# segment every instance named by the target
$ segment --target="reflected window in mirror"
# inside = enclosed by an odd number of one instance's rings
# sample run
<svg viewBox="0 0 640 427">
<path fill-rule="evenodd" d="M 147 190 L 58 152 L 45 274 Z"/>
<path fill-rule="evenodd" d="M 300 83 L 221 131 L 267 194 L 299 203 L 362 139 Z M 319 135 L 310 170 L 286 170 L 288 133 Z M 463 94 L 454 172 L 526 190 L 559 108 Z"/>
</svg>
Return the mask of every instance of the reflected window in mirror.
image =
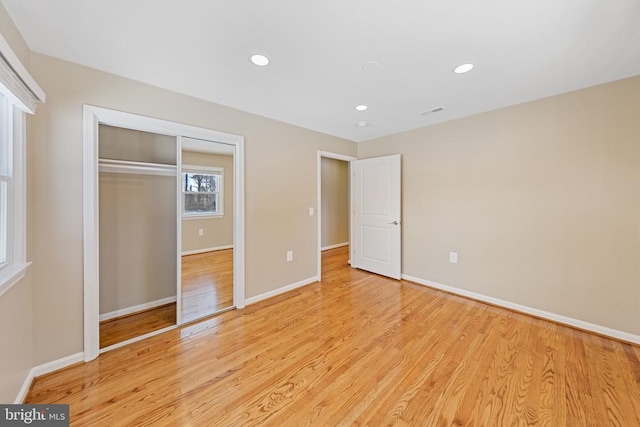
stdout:
<svg viewBox="0 0 640 427">
<path fill-rule="evenodd" d="M 195 166 L 183 166 L 182 171 L 183 217 L 223 216 L 224 212 L 223 206 L 224 194 L 223 196 L 224 186 L 223 182 L 224 176 L 224 172 L 223 168 Z"/>
</svg>

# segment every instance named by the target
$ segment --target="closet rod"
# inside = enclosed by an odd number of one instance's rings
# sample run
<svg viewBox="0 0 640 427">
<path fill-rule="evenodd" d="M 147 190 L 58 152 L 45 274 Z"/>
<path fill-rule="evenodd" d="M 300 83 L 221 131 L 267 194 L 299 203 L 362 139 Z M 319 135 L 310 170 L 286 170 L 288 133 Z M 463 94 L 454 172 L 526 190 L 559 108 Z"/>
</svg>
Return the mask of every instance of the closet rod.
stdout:
<svg viewBox="0 0 640 427">
<path fill-rule="evenodd" d="M 107 159 L 99 159 L 99 172 L 134 174 L 154 175 L 175 176 L 177 172 L 177 169 L 175 165 L 171 165 L 155 163 L 150 163 L 130 161 Z"/>
</svg>

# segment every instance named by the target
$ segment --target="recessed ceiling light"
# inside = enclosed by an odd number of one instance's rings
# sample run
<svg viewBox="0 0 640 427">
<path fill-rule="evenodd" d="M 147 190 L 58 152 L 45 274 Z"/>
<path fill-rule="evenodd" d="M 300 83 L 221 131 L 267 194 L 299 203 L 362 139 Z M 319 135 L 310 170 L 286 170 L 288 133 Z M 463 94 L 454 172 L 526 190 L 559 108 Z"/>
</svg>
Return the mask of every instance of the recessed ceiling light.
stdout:
<svg viewBox="0 0 640 427">
<path fill-rule="evenodd" d="M 364 111 L 368 109 L 368 106 L 366 105 L 359 105 L 354 108 L 358 111 Z"/>
<path fill-rule="evenodd" d="M 357 123 L 357 127 L 364 128 L 362 127 L 367 127 L 370 125 L 367 122 L 363 121 Z"/>
<path fill-rule="evenodd" d="M 461 74 L 466 73 L 470 71 L 474 68 L 474 64 L 470 63 L 466 63 L 458 66 L 452 71 L 457 74 Z"/>
<path fill-rule="evenodd" d="M 363 72 L 368 73 L 372 73 L 378 71 L 379 67 L 380 66 L 378 62 L 374 61 L 370 61 L 362 65 L 362 68 Z"/>
<path fill-rule="evenodd" d="M 250 59 L 252 63 L 258 66 L 264 66 L 268 65 L 270 61 L 268 57 L 262 54 L 255 54 L 251 55 Z"/>
</svg>

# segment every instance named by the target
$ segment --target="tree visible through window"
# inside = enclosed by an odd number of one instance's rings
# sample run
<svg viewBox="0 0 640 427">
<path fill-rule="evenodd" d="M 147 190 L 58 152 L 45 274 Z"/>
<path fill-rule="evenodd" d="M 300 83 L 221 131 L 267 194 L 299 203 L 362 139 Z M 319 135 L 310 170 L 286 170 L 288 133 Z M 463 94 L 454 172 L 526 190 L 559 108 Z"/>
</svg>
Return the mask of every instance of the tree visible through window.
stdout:
<svg viewBox="0 0 640 427">
<path fill-rule="evenodd" d="M 222 188 L 222 177 L 221 173 L 184 172 L 182 177 L 183 187 L 183 214 L 187 216 L 190 215 L 218 215 L 222 214 L 221 198 Z"/>
</svg>

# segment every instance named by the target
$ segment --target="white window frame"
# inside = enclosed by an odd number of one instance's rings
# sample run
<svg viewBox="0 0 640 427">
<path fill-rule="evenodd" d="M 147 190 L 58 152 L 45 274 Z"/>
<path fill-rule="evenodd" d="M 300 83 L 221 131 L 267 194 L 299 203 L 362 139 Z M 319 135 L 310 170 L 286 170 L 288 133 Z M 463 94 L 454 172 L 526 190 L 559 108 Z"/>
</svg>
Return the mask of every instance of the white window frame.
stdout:
<svg viewBox="0 0 640 427">
<path fill-rule="evenodd" d="M 224 168 L 220 167 L 188 165 L 182 165 L 181 172 L 182 176 L 186 173 L 194 174 L 213 175 L 220 175 L 219 184 L 219 191 L 217 191 L 219 196 L 218 203 L 218 209 L 216 213 L 185 213 L 185 195 L 186 193 L 182 187 L 182 204 L 181 211 L 183 220 L 214 218 L 222 218 L 224 215 Z"/>
<path fill-rule="evenodd" d="M 6 262 L 0 266 L 0 296 L 23 278 L 30 263 L 26 258 L 26 201 L 27 197 L 26 168 L 26 114 L 35 114 L 36 103 L 45 102 L 45 94 L 23 66 L 4 38 L 0 34 L 0 93 L 3 97 L 1 101 L 3 106 L 0 110 L 3 123 L 0 139 L 0 149 L 8 162 L 7 173 L 3 175 L 1 181 L 6 182 L 7 192 L 6 214 L 0 220 L 5 231 L 2 244 L 6 251 Z"/>
<path fill-rule="evenodd" d="M 7 262 L 0 266 L 0 296 L 25 276 L 26 269 L 31 264 L 26 261 L 26 206 L 25 121 L 25 114 L 2 92 L 3 97 L 1 101 L 4 105 L 0 107 L 0 112 L 4 117 L 0 120 L 8 124 L 0 136 L 0 145 L 2 152 L 7 154 L 9 162 L 8 167 L 8 175 L 2 176 L 0 180 L 7 183 L 7 210 L 5 218 L 0 218 L 0 226 L 6 227 L 5 242 L 0 242 L 6 249 Z"/>
</svg>

